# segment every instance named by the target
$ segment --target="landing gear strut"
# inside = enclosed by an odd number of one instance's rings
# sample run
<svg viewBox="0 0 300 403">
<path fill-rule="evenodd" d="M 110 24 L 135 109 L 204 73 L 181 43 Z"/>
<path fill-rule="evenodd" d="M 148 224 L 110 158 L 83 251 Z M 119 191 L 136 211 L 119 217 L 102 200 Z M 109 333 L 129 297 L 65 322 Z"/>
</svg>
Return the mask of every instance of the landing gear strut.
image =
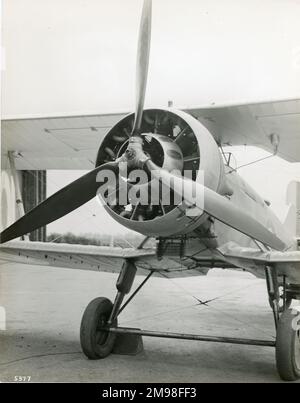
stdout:
<svg viewBox="0 0 300 403">
<path fill-rule="evenodd" d="M 297 297 L 297 289 L 299 292 L 299 287 L 295 286 L 287 286 L 285 277 L 284 276 L 282 284 L 279 284 L 276 269 L 268 267 L 266 269 L 266 277 L 269 296 L 269 301 L 273 311 L 276 330 L 276 363 L 278 372 L 281 378 L 286 381 L 294 381 L 300 379 L 300 312 L 295 309 L 289 309 L 294 296 Z M 282 287 L 282 291 L 280 294 L 280 287 Z"/>
</svg>

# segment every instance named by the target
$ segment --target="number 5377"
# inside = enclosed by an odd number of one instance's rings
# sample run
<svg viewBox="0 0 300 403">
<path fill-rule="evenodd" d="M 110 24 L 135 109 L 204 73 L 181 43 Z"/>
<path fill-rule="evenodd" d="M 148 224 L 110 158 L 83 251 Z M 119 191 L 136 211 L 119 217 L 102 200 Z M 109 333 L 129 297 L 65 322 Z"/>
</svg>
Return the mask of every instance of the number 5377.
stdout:
<svg viewBox="0 0 300 403">
<path fill-rule="evenodd" d="M 16 375 L 18 376 L 14 376 L 14 382 L 30 382 L 31 380 L 31 376 L 22 376 Z"/>
</svg>

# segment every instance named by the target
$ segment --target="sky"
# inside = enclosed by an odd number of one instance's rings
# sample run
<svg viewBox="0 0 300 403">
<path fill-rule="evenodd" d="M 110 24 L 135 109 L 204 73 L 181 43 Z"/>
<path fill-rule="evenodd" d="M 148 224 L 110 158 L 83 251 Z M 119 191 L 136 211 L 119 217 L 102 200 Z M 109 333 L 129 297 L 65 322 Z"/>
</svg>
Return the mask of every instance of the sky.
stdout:
<svg viewBox="0 0 300 403">
<path fill-rule="evenodd" d="M 174 107 L 199 106 L 300 98 L 300 0 L 153 0 L 153 17 L 151 55 L 146 106 L 166 106 L 169 99 L 174 101 Z M 135 0 L 3 0 L 2 11 L 3 16 L 2 39 L 4 65 L 2 75 L 2 117 L 96 113 L 133 109 L 134 102 L 136 45 L 142 1 Z M 273 202 L 275 211 L 282 214 L 287 184 L 292 179 L 300 178 L 300 164 L 292 165 L 275 157 L 240 171 L 241 175 L 262 194 Z M 75 232 L 95 232 L 99 230 L 114 233 L 120 232 L 121 228 L 109 218 L 95 202 L 91 202 L 78 212 L 50 226 L 49 231 L 69 229 Z M 82 172 L 48 172 L 48 193 L 50 194 Z M 236 150 L 237 165 L 265 156 L 265 152 L 242 147 Z"/>
</svg>

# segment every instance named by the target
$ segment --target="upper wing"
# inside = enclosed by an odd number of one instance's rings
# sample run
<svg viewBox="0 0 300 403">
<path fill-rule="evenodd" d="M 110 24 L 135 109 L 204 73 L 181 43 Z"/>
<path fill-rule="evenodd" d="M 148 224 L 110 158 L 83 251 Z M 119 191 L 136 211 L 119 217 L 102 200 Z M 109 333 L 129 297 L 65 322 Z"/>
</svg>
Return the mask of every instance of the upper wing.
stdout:
<svg viewBox="0 0 300 403">
<path fill-rule="evenodd" d="M 122 118 L 127 114 L 123 113 L 116 113 L 114 114 L 84 115 L 59 117 L 4 119 L 1 124 L 1 143 L 2 169 L 9 168 L 8 156 L 8 151 L 16 151 L 20 152 L 19 158 L 16 158 L 16 169 L 21 170 L 69 169 L 88 170 L 95 168 L 95 158 L 101 142 L 108 131 Z"/>
<path fill-rule="evenodd" d="M 84 114 L 75 116 L 55 117 L 12 118 L 2 120 L 2 142 L 1 146 L 2 162 L 2 169 L 8 168 L 7 150 L 20 151 L 20 158 L 16 158 L 16 168 L 32 170 L 37 169 L 93 169 L 97 151 L 101 142 L 105 135 L 126 113 L 113 113 L 111 114 L 88 115 Z M 251 104 L 187 108 L 185 110 L 203 123 L 213 135 L 218 143 L 224 145 L 251 145 L 259 147 L 271 152 L 275 151 L 271 139 L 273 134 L 277 135 L 279 139 L 278 155 L 291 162 L 300 162 L 300 100 L 289 100 Z"/>
<path fill-rule="evenodd" d="M 238 105 L 217 107 L 191 108 L 185 110 L 191 114 L 204 124 L 213 135 L 218 143 L 224 145 L 249 145 L 259 147 L 274 153 L 274 146 L 272 142 L 273 135 L 278 136 L 279 143 L 278 150 L 278 155 L 283 158 L 291 162 L 300 162 L 300 100 L 289 100 L 283 101 Z"/>
<path fill-rule="evenodd" d="M 18 241 L 11 241 L 0 247 L 0 260 L 8 262 L 15 262 L 31 264 L 44 265 L 55 267 L 60 267 L 86 270 L 110 272 L 119 272 L 125 258 L 130 258 L 135 259 L 143 268 L 147 268 L 147 264 L 148 258 L 155 257 L 156 253 L 154 249 L 134 249 L 132 248 L 124 249 L 116 247 L 111 247 L 87 245 L 78 245 L 51 243 Z"/>
</svg>

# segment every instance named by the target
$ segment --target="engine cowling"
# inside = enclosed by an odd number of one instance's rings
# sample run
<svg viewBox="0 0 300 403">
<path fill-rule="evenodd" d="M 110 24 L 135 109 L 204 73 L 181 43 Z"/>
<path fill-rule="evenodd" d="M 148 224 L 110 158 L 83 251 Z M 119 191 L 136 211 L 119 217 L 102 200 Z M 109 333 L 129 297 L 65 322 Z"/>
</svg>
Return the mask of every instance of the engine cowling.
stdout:
<svg viewBox="0 0 300 403">
<path fill-rule="evenodd" d="M 196 119 L 184 112 L 171 109 L 148 109 L 144 111 L 141 131 L 143 140 L 143 148 L 146 155 L 159 167 L 168 171 L 175 170 L 217 192 L 224 194 L 224 165 L 217 145 L 214 139 L 207 129 Z M 168 203 L 159 202 L 156 206 L 151 203 L 144 205 L 132 204 L 130 198 L 124 203 L 119 203 L 118 190 L 114 189 L 111 193 L 114 202 L 106 202 L 105 209 L 116 221 L 128 228 L 148 236 L 170 236 L 186 234 L 194 230 L 207 220 L 207 215 L 200 210 L 196 215 L 188 214 L 188 210 L 194 207 L 183 202 L 176 204 L 172 193 Z M 100 165 L 118 158 L 126 151 L 134 119 L 134 114 L 130 114 L 115 125 L 109 132 L 103 141 L 97 154 L 96 166 Z M 145 191 L 145 187 L 150 189 L 151 177 L 141 182 L 131 185 L 135 191 Z"/>
</svg>

